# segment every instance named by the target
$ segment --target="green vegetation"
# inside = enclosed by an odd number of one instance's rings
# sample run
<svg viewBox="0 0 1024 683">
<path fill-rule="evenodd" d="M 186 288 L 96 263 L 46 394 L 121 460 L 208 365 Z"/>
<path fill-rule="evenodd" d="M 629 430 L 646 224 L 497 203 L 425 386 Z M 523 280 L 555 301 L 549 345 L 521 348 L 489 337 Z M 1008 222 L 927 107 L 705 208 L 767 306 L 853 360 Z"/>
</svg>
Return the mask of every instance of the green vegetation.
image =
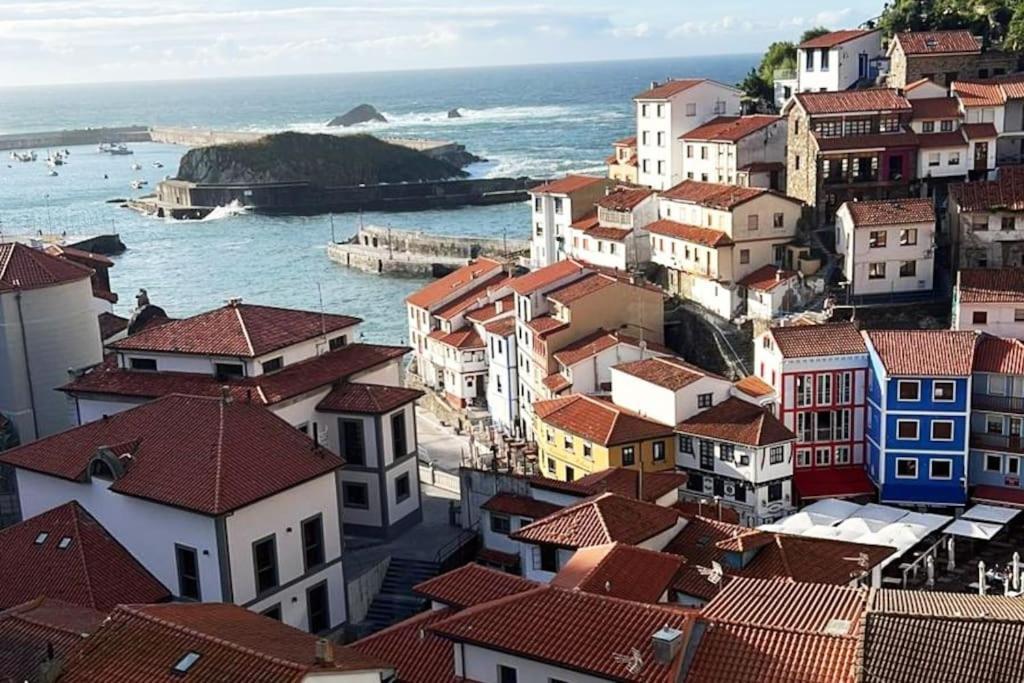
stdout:
<svg viewBox="0 0 1024 683">
<path fill-rule="evenodd" d="M 300 181 L 311 181 L 323 186 L 339 186 L 393 182 L 432 180 L 462 177 L 467 175 L 454 165 L 431 157 L 421 152 L 385 142 L 370 135 L 336 135 L 287 132 L 266 136 L 254 142 L 236 143 L 192 149 L 182 157 L 177 178 L 199 183 L 254 183 Z"/>
<path fill-rule="evenodd" d="M 763 56 L 759 66 L 752 69 L 738 86 L 753 103 L 758 111 L 769 111 L 773 108 L 775 75 L 777 71 L 796 72 L 797 45 L 829 32 L 825 27 L 817 27 L 805 31 L 797 44 L 787 41 L 779 41 L 771 44 Z"/>
</svg>

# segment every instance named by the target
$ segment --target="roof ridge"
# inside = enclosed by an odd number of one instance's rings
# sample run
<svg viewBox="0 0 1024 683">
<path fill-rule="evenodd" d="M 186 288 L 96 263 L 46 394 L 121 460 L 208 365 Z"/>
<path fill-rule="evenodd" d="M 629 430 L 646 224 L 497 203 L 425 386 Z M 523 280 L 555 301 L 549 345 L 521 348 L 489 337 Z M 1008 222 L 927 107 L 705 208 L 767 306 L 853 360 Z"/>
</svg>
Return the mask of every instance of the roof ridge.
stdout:
<svg viewBox="0 0 1024 683">
<path fill-rule="evenodd" d="M 256 355 L 247 327 L 245 320 L 241 313 L 241 306 L 236 304 L 233 309 L 238 320 L 242 334 L 244 338 L 250 354 L 254 357 Z"/>
<path fill-rule="evenodd" d="M 16 247 L 18 243 L 12 243 L 11 247 L 6 250 L 6 256 L 0 263 L 0 278 L 2 278 L 8 267 L 10 263 L 13 259 L 13 255 Z"/>
<path fill-rule="evenodd" d="M 31 625 L 78 636 L 83 636 L 82 632 L 74 628 L 31 617 L 31 612 L 40 607 L 44 606 L 49 599 L 42 595 L 28 602 L 0 612 L 0 620 L 11 619 L 27 623 Z M 23 611 L 18 608 L 24 607 L 30 603 L 33 603 Z M 84 609 L 95 609 L 95 607 L 80 606 Z M 64 603 L 70 606 L 76 606 L 69 603 Z M 54 603 L 63 601 L 50 601 Z"/>
<path fill-rule="evenodd" d="M 79 521 L 79 507 L 76 501 L 72 501 L 71 509 L 73 529 L 75 534 L 78 538 L 78 542 L 74 544 L 82 565 L 82 575 L 85 582 L 89 601 L 92 608 L 98 608 L 95 601 L 89 567 L 85 554 L 84 543 L 82 540 L 82 530 Z"/>
<path fill-rule="evenodd" d="M 213 506 L 215 511 L 219 512 L 221 508 L 221 487 L 223 472 L 222 468 L 223 462 L 223 451 L 225 424 L 225 401 L 221 400 L 218 409 L 218 431 L 215 455 L 216 461 L 216 468 L 214 480 L 214 495 Z"/>
</svg>

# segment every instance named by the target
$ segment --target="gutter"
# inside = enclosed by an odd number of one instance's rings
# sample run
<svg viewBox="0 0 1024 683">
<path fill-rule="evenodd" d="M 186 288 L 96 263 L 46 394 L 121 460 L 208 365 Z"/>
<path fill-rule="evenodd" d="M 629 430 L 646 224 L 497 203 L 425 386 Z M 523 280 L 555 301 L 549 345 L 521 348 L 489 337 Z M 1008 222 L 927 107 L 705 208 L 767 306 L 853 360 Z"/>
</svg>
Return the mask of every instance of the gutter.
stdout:
<svg viewBox="0 0 1024 683">
<path fill-rule="evenodd" d="M 18 314 L 26 376 L 32 413 L 33 431 L 34 429 L 33 439 L 39 439 L 40 437 L 36 404 L 34 393 L 31 371 L 31 366 L 28 349 L 27 339 L 27 335 L 24 323 L 22 300 L 22 293 L 20 289 L 15 292 L 15 298 Z"/>
</svg>

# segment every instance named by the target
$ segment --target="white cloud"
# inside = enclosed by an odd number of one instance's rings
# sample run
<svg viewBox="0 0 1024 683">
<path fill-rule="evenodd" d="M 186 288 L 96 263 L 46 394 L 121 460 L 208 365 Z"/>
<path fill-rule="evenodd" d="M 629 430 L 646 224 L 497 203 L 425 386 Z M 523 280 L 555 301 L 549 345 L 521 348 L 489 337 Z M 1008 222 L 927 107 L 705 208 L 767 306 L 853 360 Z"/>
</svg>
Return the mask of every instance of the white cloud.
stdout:
<svg viewBox="0 0 1024 683">
<path fill-rule="evenodd" d="M 609 29 L 608 33 L 614 37 L 619 38 L 642 38 L 648 36 L 650 32 L 650 25 L 646 22 L 641 22 L 630 26 L 622 26 Z"/>
</svg>

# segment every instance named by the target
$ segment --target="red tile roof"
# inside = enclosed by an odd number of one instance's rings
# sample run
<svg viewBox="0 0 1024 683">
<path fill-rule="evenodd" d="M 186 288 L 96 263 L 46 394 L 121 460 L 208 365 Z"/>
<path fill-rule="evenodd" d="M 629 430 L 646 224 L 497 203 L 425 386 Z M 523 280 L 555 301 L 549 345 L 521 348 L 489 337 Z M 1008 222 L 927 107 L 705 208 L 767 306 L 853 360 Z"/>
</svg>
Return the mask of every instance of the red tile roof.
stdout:
<svg viewBox="0 0 1024 683">
<path fill-rule="evenodd" d="M 684 647 L 670 665 L 659 664 L 654 656 L 650 636 L 665 626 L 685 633 L 689 630 L 693 612 L 671 607 L 650 605 L 547 586 L 467 609 L 433 626 L 435 632 L 446 638 L 509 653 L 615 681 L 643 681 L 647 683 L 668 683 L 676 681 Z M 639 653 L 637 668 L 631 668 L 630 654 L 635 648 Z"/>
<path fill-rule="evenodd" d="M 553 355 L 556 361 L 566 366 L 570 366 L 619 344 L 623 344 L 639 348 L 641 340 L 617 331 L 611 332 L 601 329 L 563 347 Z M 669 349 L 663 345 L 652 342 L 645 342 L 647 350 L 659 353 L 672 353 Z"/>
<path fill-rule="evenodd" d="M 451 642 L 433 633 L 431 627 L 453 615 L 454 611 L 447 608 L 439 610 L 429 610 L 405 620 L 351 644 L 350 648 L 369 656 L 381 659 L 394 667 L 397 673 L 396 683 L 457 683 L 464 679 L 457 678 L 454 674 L 453 647 Z"/>
<path fill-rule="evenodd" d="M 775 393 L 775 389 L 771 386 L 759 378 L 753 375 L 749 375 L 736 382 L 733 387 L 745 394 L 754 398 L 761 398 Z"/>
<path fill-rule="evenodd" d="M 705 377 L 720 378 L 676 357 L 654 357 L 615 365 L 614 369 L 642 380 L 673 391 L 677 391 Z"/>
<path fill-rule="evenodd" d="M 0 613 L 0 680 L 12 683 L 24 681 L 34 683 L 41 682 L 41 665 L 52 656 L 59 661 L 67 657 L 82 640 L 99 627 L 107 614 L 88 608 L 47 599 L 37 598 Z"/>
<path fill-rule="evenodd" d="M 1024 341 L 1017 339 L 1001 338 L 988 335 L 983 335 L 980 339 L 975 352 L 973 371 L 1003 374 L 1024 375 Z"/>
<path fill-rule="evenodd" d="M 568 278 L 574 275 L 583 274 L 587 271 L 583 264 L 571 259 L 567 259 L 536 270 L 511 280 L 511 287 L 517 294 L 526 295 L 550 286 L 555 283 Z"/>
<path fill-rule="evenodd" d="M 967 30 L 950 30 L 948 31 L 929 31 L 897 33 L 894 37 L 894 41 L 899 43 L 904 53 L 909 56 L 962 53 L 980 54 L 981 46 L 978 40 Z"/>
<path fill-rule="evenodd" d="M 636 545 L 673 527 L 679 519 L 679 515 L 672 509 L 610 493 L 603 493 L 581 501 L 536 521 L 510 534 L 510 538 L 528 543 L 553 545 L 573 549 L 615 542 Z"/>
<path fill-rule="evenodd" d="M 488 258 L 481 258 L 425 286 L 407 297 L 406 302 L 416 307 L 428 309 L 441 304 L 449 299 L 453 293 L 460 291 L 466 286 L 477 281 L 485 281 L 501 274 L 504 266 L 499 262 Z"/>
<path fill-rule="evenodd" d="M 569 380 L 559 373 L 555 372 L 547 376 L 542 380 L 542 383 L 550 392 L 557 393 L 571 386 L 573 384 Z"/>
<path fill-rule="evenodd" d="M 885 111 L 911 111 L 911 104 L 898 90 L 886 88 L 829 92 L 807 92 L 795 94 L 795 98 L 809 115 L 834 114 Z"/>
<path fill-rule="evenodd" d="M 970 499 L 976 502 L 983 502 L 994 503 L 998 505 L 1007 505 L 1013 507 L 1024 507 L 1024 491 L 1018 487 L 1011 487 L 992 485 L 978 485 L 971 488 Z"/>
<path fill-rule="evenodd" d="M 763 161 L 761 162 L 752 162 L 738 168 L 739 171 L 750 173 L 768 172 L 775 171 L 783 171 L 787 168 L 784 162 L 771 162 Z"/>
<path fill-rule="evenodd" d="M 868 590 L 838 585 L 793 582 L 736 577 L 702 609 L 701 618 L 710 621 L 822 634 L 837 619 L 847 622 L 847 635 L 855 636 L 866 607 Z"/>
<path fill-rule="evenodd" d="M 454 300 L 445 304 L 434 311 L 434 315 L 444 320 L 450 320 L 474 307 L 482 307 L 496 292 L 499 288 L 508 283 L 511 278 L 503 273 L 501 276 L 490 279 L 479 286 L 468 291 Z"/>
<path fill-rule="evenodd" d="M 701 206 L 725 210 L 730 210 L 742 204 L 765 195 L 773 195 L 795 203 L 800 201 L 764 188 L 744 187 L 722 184 L 702 182 L 691 180 L 685 180 L 659 194 L 662 198 L 693 203 Z"/>
<path fill-rule="evenodd" d="M 620 228 L 604 226 L 597 226 L 591 228 L 586 231 L 586 235 L 591 238 L 618 242 L 622 242 L 628 238 L 634 231 L 628 228 Z"/>
<path fill-rule="evenodd" d="M 466 319 L 475 322 L 486 322 L 503 315 L 511 315 L 514 311 L 514 297 L 510 295 L 466 314 Z"/>
<path fill-rule="evenodd" d="M 784 358 L 800 358 L 807 357 L 867 354 L 867 348 L 863 338 L 854 323 L 830 323 L 821 325 L 796 325 L 770 328 L 770 332 L 779 350 Z"/>
<path fill-rule="evenodd" d="M 983 81 L 957 81 L 952 84 L 952 88 L 965 108 L 988 107 L 997 107 L 1003 105 L 1006 101 L 1006 94 L 997 81 L 989 80 Z"/>
<path fill-rule="evenodd" d="M 800 49 L 831 48 L 835 47 L 844 43 L 873 33 L 879 29 L 846 29 L 840 30 L 832 31 L 803 42 L 797 46 Z"/>
<path fill-rule="evenodd" d="M 524 517 L 535 520 L 543 518 L 560 510 L 562 506 L 534 499 L 528 496 L 504 492 L 491 497 L 481 505 L 482 509 L 501 514 L 514 515 Z"/>
<path fill-rule="evenodd" d="M 914 147 L 919 145 L 919 136 L 911 130 L 904 130 L 899 132 L 871 134 L 856 136 L 832 137 L 822 137 L 815 133 L 815 139 L 820 150 L 825 152 L 834 151 L 872 149 L 893 149 L 899 147 Z"/>
<path fill-rule="evenodd" d="M 925 198 L 910 198 L 893 200 L 865 200 L 849 202 L 845 204 L 848 209 L 855 227 L 883 226 L 903 224 L 922 223 L 934 223 L 936 219 L 933 200 Z"/>
<path fill-rule="evenodd" d="M 1008 267 L 1006 268 L 964 268 L 959 271 L 958 290 L 958 300 L 962 303 L 1024 303 L 1024 272 L 1020 268 Z"/>
<path fill-rule="evenodd" d="M 551 585 L 559 588 L 570 589 L 644 603 L 658 603 L 673 584 L 674 578 L 686 561 L 679 556 L 619 543 L 611 543 L 578 549 L 551 581 Z"/>
<path fill-rule="evenodd" d="M 904 376 L 965 377 L 971 374 L 975 345 L 978 338 L 977 333 L 970 331 L 934 330 L 873 330 L 866 333 L 882 364 L 889 376 Z"/>
<path fill-rule="evenodd" d="M 654 502 L 663 496 L 677 490 L 686 483 L 687 477 L 685 472 L 670 470 L 643 473 L 641 488 L 639 471 L 622 467 L 612 467 L 585 476 L 570 482 L 549 479 L 539 475 L 530 479 L 530 487 L 555 491 L 575 496 L 586 497 L 609 492 L 625 497 Z"/>
<path fill-rule="evenodd" d="M 670 79 L 661 84 L 653 83 L 651 88 L 634 96 L 635 100 L 647 99 L 651 100 L 672 98 L 675 95 L 708 81 L 705 79 Z"/>
<path fill-rule="evenodd" d="M 875 494 L 876 489 L 862 466 L 836 468 L 796 468 L 794 475 L 794 486 L 801 499 L 805 501 L 821 498 L 840 498 L 869 495 Z"/>
<path fill-rule="evenodd" d="M 961 125 L 961 129 L 968 140 L 973 140 L 995 138 L 999 135 L 993 123 L 970 123 Z"/>
<path fill-rule="evenodd" d="M 913 112 L 912 117 L 916 119 L 928 120 L 929 119 L 960 119 L 959 101 L 954 97 L 935 97 L 933 98 L 922 98 L 910 100 L 911 107 Z"/>
<path fill-rule="evenodd" d="M 471 563 L 428 580 L 413 587 L 413 591 L 434 601 L 456 609 L 462 609 L 489 602 L 507 596 L 535 589 L 539 583 L 494 569 Z"/>
<path fill-rule="evenodd" d="M 543 338 L 549 333 L 569 326 L 569 322 L 565 322 L 553 317 L 548 314 L 532 318 L 529 322 L 525 323 L 527 327 L 537 334 L 538 338 Z"/>
<path fill-rule="evenodd" d="M 596 206 L 613 211 L 622 212 L 627 212 L 631 211 L 648 198 L 654 196 L 654 191 L 647 188 L 619 187 L 603 197 L 596 202 Z"/>
<path fill-rule="evenodd" d="M 90 278 L 93 270 L 66 259 L 51 255 L 18 242 L 0 243 L 0 292 L 12 291 L 16 289 L 26 290 L 59 285 Z"/>
<path fill-rule="evenodd" d="M 957 203 L 962 211 L 972 212 L 987 211 L 1024 211 L 1024 169 L 1005 167 L 999 170 L 997 179 L 989 181 L 976 181 L 951 185 L 950 195 Z"/>
<path fill-rule="evenodd" d="M 199 396 L 220 397 L 222 386 L 227 386 L 235 400 L 256 402 L 270 405 L 343 380 L 383 364 L 396 361 L 408 352 L 408 347 L 352 344 L 291 365 L 279 371 L 250 378 L 223 378 L 195 373 L 136 371 L 118 368 L 116 356 L 111 355 L 98 366 L 76 378 L 59 389 L 74 394 L 88 394 L 122 396 L 144 398 L 155 398 L 174 393 Z"/>
<path fill-rule="evenodd" d="M 127 329 L 130 321 L 127 319 L 105 311 L 98 314 L 98 318 L 100 329 L 101 339 L 105 340 Z"/>
<path fill-rule="evenodd" d="M 707 515 L 718 521 L 736 525 L 740 525 L 739 513 L 734 509 L 720 504 L 714 505 L 709 502 L 702 502 L 695 500 L 680 500 L 673 503 L 671 507 L 681 514 L 680 515 L 687 518 L 700 517 Z"/>
<path fill-rule="evenodd" d="M 666 219 L 661 219 L 648 225 L 647 229 L 650 233 L 680 239 L 685 241 L 710 247 L 721 247 L 730 246 L 734 243 L 727 233 L 720 231 L 677 222 Z"/>
<path fill-rule="evenodd" d="M 773 265 L 766 265 L 748 274 L 736 283 L 741 286 L 760 291 L 771 291 L 787 283 L 798 276 L 796 271 L 782 269 Z"/>
<path fill-rule="evenodd" d="M 108 490 L 210 515 L 222 515 L 336 470 L 343 465 L 343 459 L 315 445 L 311 439 L 262 406 L 234 401 L 172 395 L 2 453 L 0 461 L 9 465 L 73 481 L 82 481 L 99 449 L 106 448 L 124 465 L 124 471 L 110 486 Z"/>
<path fill-rule="evenodd" d="M 596 208 L 594 208 L 569 225 L 573 228 L 578 229 L 585 232 L 597 227 L 600 225 Z"/>
<path fill-rule="evenodd" d="M 343 383 L 331 391 L 316 407 L 316 411 L 323 412 L 373 414 L 377 415 L 387 413 L 416 400 L 425 394 L 420 390 L 408 388 L 373 384 L 355 383 Z"/>
<path fill-rule="evenodd" d="M 484 330 L 490 334 L 495 334 L 504 337 L 510 336 L 515 333 L 516 325 L 516 319 L 513 317 L 509 317 L 488 323 L 484 326 Z"/>
<path fill-rule="evenodd" d="M 566 306 L 573 302 L 589 296 L 620 283 L 618 279 L 604 274 L 595 272 L 587 275 L 548 293 L 546 298 Z"/>
<path fill-rule="evenodd" d="M 952 132 L 924 134 L 917 134 L 918 144 L 922 149 L 929 149 L 953 147 L 962 147 L 967 145 L 967 141 L 962 130 L 958 130 Z"/>
<path fill-rule="evenodd" d="M 796 435 L 791 431 L 766 409 L 735 397 L 731 397 L 720 403 L 680 423 L 676 428 L 677 432 L 751 446 L 763 446 L 782 443 L 796 439 Z"/>
<path fill-rule="evenodd" d="M 473 324 L 458 330 L 447 334 L 440 330 L 431 333 L 429 337 L 434 340 L 443 345 L 458 349 L 478 349 L 486 346 Z"/>
<path fill-rule="evenodd" d="M 636 146 L 637 142 L 637 137 L 634 135 L 613 142 L 613 145 L 618 146 Z"/>
<path fill-rule="evenodd" d="M 317 637 L 235 605 L 223 603 L 169 603 L 161 605 L 123 605 L 114 610 L 107 621 L 66 660 L 61 681 L 69 683 L 94 683 L 98 681 L 117 681 L 121 683 L 156 683 L 186 680 L 207 683 L 244 679 L 250 681 L 300 682 L 321 673 L 390 671 L 391 667 L 373 656 L 349 648 L 333 645 L 333 663 L 318 663 L 315 658 Z M 199 655 L 186 674 L 176 673 L 172 667 L 190 651 Z"/>
<path fill-rule="evenodd" d="M 185 319 L 171 321 L 157 327 L 144 330 L 110 345 L 113 350 L 158 352 L 253 358 L 358 324 L 362 320 L 352 316 L 328 314 L 240 303 L 232 304 Z"/>
<path fill-rule="evenodd" d="M 681 140 L 708 141 L 718 141 L 735 143 L 782 120 L 779 116 L 758 114 L 743 116 L 726 116 L 718 117 L 680 136 Z"/>
<path fill-rule="evenodd" d="M 170 592 L 132 556 L 113 536 L 76 502 L 69 502 L 0 531 L 0 609 L 5 609 L 40 596 L 106 612 L 121 603 L 140 602 L 159 602 L 170 598 Z"/>
<path fill-rule="evenodd" d="M 579 190 L 590 187 L 596 184 L 602 184 L 607 182 L 606 178 L 593 176 L 579 175 L 568 175 L 563 178 L 551 181 L 535 187 L 530 190 L 530 194 L 570 194 Z"/>
<path fill-rule="evenodd" d="M 548 425 L 570 432 L 590 441 L 606 446 L 611 446 L 672 435 L 672 429 L 607 401 L 580 394 L 574 394 L 568 397 L 534 402 L 534 413 Z"/>
</svg>

